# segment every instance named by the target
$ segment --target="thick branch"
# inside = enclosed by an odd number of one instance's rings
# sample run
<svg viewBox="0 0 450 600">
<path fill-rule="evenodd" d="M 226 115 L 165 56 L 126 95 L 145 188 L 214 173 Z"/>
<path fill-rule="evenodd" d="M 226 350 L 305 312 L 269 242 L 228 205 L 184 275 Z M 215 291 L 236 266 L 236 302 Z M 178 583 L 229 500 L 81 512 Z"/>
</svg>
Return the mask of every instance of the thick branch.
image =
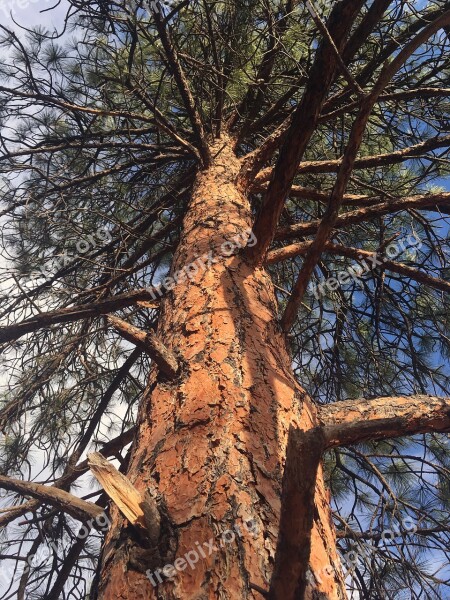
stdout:
<svg viewBox="0 0 450 600">
<path fill-rule="evenodd" d="M 158 366 L 161 371 L 170 379 L 175 378 L 179 370 L 178 362 L 175 356 L 158 338 L 153 331 L 145 332 L 121 319 L 115 316 L 110 315 L 106 319 L 120 335 L 147 353 Z"/>
<path fill-rule="evenodd" d="M 289 195 L 291 197 L 306 199 L 311 200 L 316 200 L 323 203 L 328 203 L 331 193 L 331 192 L 320 191 L 313 188 L 296 185 L 291 188 Z M 377 204 L 381 203 L 379 197 L 372 197 L 362 194 L 345 194 L 343 200 L 343 204 L 351 206 L 364 206 Z M 261 184 L 256 184 L 252 187 L 251 192 L 256 193 L 267 191 L 267 186 L 266 182 Z"/>
<path fill-rule="evenodd" d="M 305 3 L 319 30 L 327 41 L 333 51 L 340 70 L 350 87 L 360 97 L 364 96 L 364 92 L 362 89 L 354 79 L 348 69 L 346 64 L 334 43 L 333 39 L 330 34 L 325 24 L 320 17 L 315 8 L 313 3 L 309 0 L 306 0 Z"/>
<path fill-rule="evenodd" d="M 362 143 L 365 130 L 374 105 L 381 93 L 397 72 L 420 46 L 424 42 L 441 28 L 450 24 L 450 11 L 446 11 L 443 16 L 428 25 L 410 41 L 406 45 L 391 62 L 385 64 L 371 92 L 361 102 L 360 110 L 352 126 L 349 138 L 328 205 L 322 218 L 315 237 L 306 255 L 291 294 L 281 321 L 281 325 L 284 331 L 289 331 L 294 322 L 309 281 L 326 243 L 331 235 L 336 222 L 346 189 L 351 176 L 359 149 Z"/>
<path fill-rule="evenodd" d="M 322 431 L 325 438 L 327 447 L 346 446 L 369 440 L 378 440 L 432 432 L 450 432 L 450 398 L 443 398 L 432 396 L 419 395 L 415 396 L 384 397 L 367 400 L 361 399 L 338 402 L 321 407 L 319 411 L 319 419 L 323 427 Z"/>
<path fill-rule="evenodd" d="M 311 137 L 315 130 L 329 88 L 335 76 L 337 65 L 335 49 L 330 46 L 328 40 L 324 40 L 318 50 L 305 92 L 299 105 L 295 111 L 283 145 L 280 150 L 279 156 L 268 189 L 263 208 L 254 225 L 254 232 L 258 242 L 248 252 L 253 261 L 262 261 L 272 241 L 285 201 L 301 160 Z M 361 0 L 343 0 L 334 4 L 327 25 L 327 29 L 339 54 L 342 50 L 347 36 L 352 24 L 362 5 Z M 246 164 L 245 168 L 254 169 Z"/>
<path fill-rule="evenodd" d="M 392 1 L 390 0 L 374 0 L 363 18 L 349 39 L 342 53 L 342 57 L 344 64 L 348 64 L 355 55 L 362 44 L 364 44 L 376 25 L 380 20 Z"/>
<path fill-rule="evenodd" d="M 334 221 L 334 229 L 350 226 L 380 216 L 412 208 L 415 209 L 437 207 L 440 205 L 444 207 L 450 206 L 450 192 L 441 192 L 443 193 L 420 195 L 422 196 L 412 196 L 391 201 L 383 202 L 342 214 Z M 316 220 L 309 222 L 296 224 L 278 230 L 275 239 L 280 240 L 284 240 L 316 234 L 321 221 Z"/>
<path fill-rule="evenodd" d="M 393 165 L 403 162 L 411 158 L 423 156 L 428 151 L 442 148 L 446 148 L 450 146 L 450 135 L 445 135 L 441 136 L 437 136 L 411 146 L 387 153 L 367 156 L 356 159 L 353 166 L 354 169 L 362 169 Z M 338 173 L 342 163 L 342 158 L 318 161 L 306 161 L 301 163 L 298 167 L 297 174 L 316 173 Z M 268 168 L 259 173 L 252 188 L 260 189 L 261 184 L 269 180 L 273 173 L 273 168 Z"/>
<path fill-rule="evenodd" d="M 380 267 L 387 270 L 410 278 L 413 280 L 443 292 L 450 293 L 450 283 L 440 278 L 434 277 L 407 265 L 378 257 L 376 252 L 371 252 L 350 247 L 334 244 L 328 242 L 325 246 L 324 250 L 330 253 L 344 256 L 359 261 L 366 259 L 369 264 L 376 264 L 375 258 L 381 262 Z M 305 255 L 312 242 L 302 242 L 269 252 L 267 260 L 267 264 L 272 264 L 299 255 Z"/>
<path fill-rule="evenodd" d="M 282 490 L 280 525 L 275 560 L 274 571 L 271 582 L 269 596 L 270 600 L 291 600 L 296 599 L 303 600 L 306 587 L 306 577 L 311 547 L 311 534 L 314 521 L 314 492 L 318 470 L 324 449 L 324 441 L 320 427 L 305 432 L 291 427 L 289 434 Z"/>
</svg>

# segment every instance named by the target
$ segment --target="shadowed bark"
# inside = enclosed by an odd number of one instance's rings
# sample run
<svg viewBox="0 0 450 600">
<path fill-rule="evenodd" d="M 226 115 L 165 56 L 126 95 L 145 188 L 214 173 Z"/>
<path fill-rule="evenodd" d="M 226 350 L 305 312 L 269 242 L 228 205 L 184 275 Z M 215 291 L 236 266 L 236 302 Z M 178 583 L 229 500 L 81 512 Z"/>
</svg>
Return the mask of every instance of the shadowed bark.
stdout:
<svg viewBox="0 0 450 600">
<path fill-rule="evenodd" d="M 283 600 L 287 598 L 304 599 L 307 585 L 307 572 L 311 550 L 311 537 L 315 515 L 314 492 L 319 468 L 325 446 L 325 441 L 321 427 L 305 432 L 291 427 L 287 448 L 282 490 L 280 523 L 274 569 L 269 595 L 270 600 Z"/>
</svg>

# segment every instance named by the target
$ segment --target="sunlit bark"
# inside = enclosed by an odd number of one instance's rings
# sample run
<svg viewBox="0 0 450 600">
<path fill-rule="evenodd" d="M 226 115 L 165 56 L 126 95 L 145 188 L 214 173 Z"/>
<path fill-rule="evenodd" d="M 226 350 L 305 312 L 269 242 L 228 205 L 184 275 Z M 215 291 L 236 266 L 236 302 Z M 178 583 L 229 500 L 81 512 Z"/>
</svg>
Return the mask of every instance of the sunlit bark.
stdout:
<svg viewBox="0 0 450 600">
<path fill-rule="evenodd" d="M 98 597 L 104 600 L 127 599 L 262 598 L 256 589 L 269 590 L 273 569 L 280 517 L 281 487 L 289 426 L 308 429 L 317 424 L 314 405 L 295 381 L 288 352 L 276 319 L 276 303 L 271 279 L 263 268 L 253 269 L 239 249 L 255 241 L 250 234 L 251 214 L 248 202 L 234 184 L 240 166 L 227 139 L 221 139 L 210 149 L 215 161 L 209 169 L 199 174 L 172 269 L 172 276 L 190 264 L 191 278 L 182 276 L 164 300 L 157 334 L 169 349 L 175 350 L 182 366 L 178 380 L 166 382 L 153 373 L 139 417 L 139 430 L 127 475 L 137 490 L 158 489 L 163 529 L 157 553 L 137 547 L 131 530 L 113 508 L 114 525 L 105 544 Z M 302 573 L 309 581 L 305 597 L 312 598 L 317 591 L 330 600 L 345 597 L 337 556 L 328 496 L 319 466 L 315 496 L 315 518 L 311 538 L 310 574 Z M 177 573 L 172 583 L 156 570 L 188 556 L 199 561 Z M 323 578 L 323 570 L 331 565 L 335 575 Z M 209 554 L 210 539 L 216 549 Z"/>
</svg>

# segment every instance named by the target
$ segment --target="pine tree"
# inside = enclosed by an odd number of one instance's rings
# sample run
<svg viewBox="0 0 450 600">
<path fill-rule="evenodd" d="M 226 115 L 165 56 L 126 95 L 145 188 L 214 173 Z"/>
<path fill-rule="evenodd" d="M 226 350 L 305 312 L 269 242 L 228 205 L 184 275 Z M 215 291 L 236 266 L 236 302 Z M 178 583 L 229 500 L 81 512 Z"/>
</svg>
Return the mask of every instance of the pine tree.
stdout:
<svg viewBox="0 0 450 600">
<path fill-rule="evenodd" d="M 444 190 L 449 169 L 450 3 L 439 0 L 424 5 L 394 0 L 282 3 L 266 0 L 211 0 L 89 2 L 70 0 L 64 32 L 52 32 L 39 25 L 20 34 L 1 25 L 0 105 L 3 255 L 1 285 L 0 489 L 5 490 L 1 519 L 2 599 L 204 599 L 443 599 L 449 592 L 450 517 L 449 386 L 450 327 L 448 250 L 450 194 Z"/>
</svg>

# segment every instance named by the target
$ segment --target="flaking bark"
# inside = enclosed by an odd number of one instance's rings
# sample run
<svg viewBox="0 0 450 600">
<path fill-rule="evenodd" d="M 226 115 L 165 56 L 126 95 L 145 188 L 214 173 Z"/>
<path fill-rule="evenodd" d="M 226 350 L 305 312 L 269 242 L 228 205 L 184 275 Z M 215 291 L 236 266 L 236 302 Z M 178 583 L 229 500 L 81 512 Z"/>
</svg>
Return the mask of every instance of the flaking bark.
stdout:
<svg viewBox="0 0 450 600">
<path fill-rule="evenodd" d="M 318 425 L 314 405 L 295 381 L 285 339 L 277 324 L 277 307 L 271 279 L 263 268 L 253 268 L 242 254 L 246 241 L 244 233 L 251 228 L 252 218 L 249 202 L 235 185 L 241 162 L 233 154 L 231 140 L 224 137 L 211 146 L 212 166 L 198 175 L 172 267 L 172 274 L 207 255 L 212 259 L 203 269 L 199 262 L 197 276 L 179 282 L 164 299 L 157 334 L 170 351 L 175 349 L 185 367 L 177 381 L 161 382 L 153 372 L 146 397 L 140 408 L 138 430 L 127 476 L 139 493 L 155 486 L 165 512 L 170 535 L 159 543 L 160 562 L 147 567 L 152 573 L 211 540 L 218 551 L 200 558 L 193 568 L 179 572 L 172 581 L 165 578 L 154 587 L 142 571 L 130 565 L 127 552 L 129 544 L 123 520 L 116 508 L 112 506 L 113 525 L 106 539 L 98 597 L 102 600 L 151 600 L 168 600 L 201 598 L 242 600 L 262 598 L 258 590 L 269 590 L 276 550 L 281 506 L 282 480 L 290 425 L 307 430 Z M 319 593 L 331 600 L 344 600 L 345 586 L 341 576 L 327 490 L 324 485 L 321 465 L 316 466 L 316 484 L 313 498 L 317 515 L 312 524 L 309 568 L 312 574 L 304 598 L 312 598 Z M 226 530 L 235 532 L 236 543 L 224 543 L 220 535 Z M 319 575 L 325 565 L 332 565 L 334 576 L 326 579 Z M 233 239 L 234 251 L 230 254 L 222 249 Z M 246 534 L 245 523 L 253 523 L 252 532 Z"/>
</svg>

